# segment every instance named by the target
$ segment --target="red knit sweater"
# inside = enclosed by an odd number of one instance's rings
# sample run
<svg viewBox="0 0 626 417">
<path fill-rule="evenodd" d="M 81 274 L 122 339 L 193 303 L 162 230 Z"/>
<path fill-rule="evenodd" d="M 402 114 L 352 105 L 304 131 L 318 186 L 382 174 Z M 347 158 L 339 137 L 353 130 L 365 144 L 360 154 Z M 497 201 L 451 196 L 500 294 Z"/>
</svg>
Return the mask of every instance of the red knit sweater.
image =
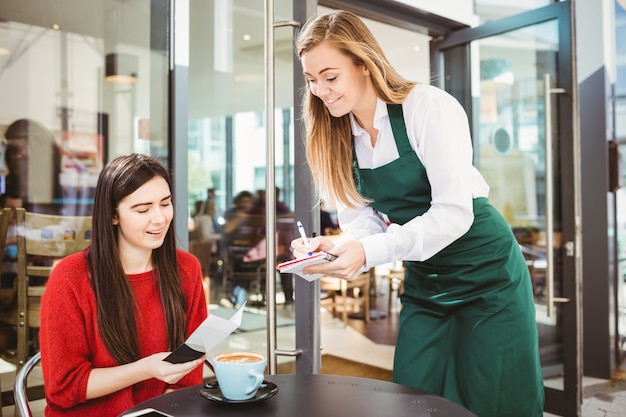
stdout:
<svg viewBox="0 0 626 417">
<path fill-rule="evenodd" d="M 54 269 L 49 279 L 42 299 L 41 310 L 40 349 L 47 406 L 45 412 L 46 417 L 61 416 L 96 416 L 100 417 L 115 416 L 143 401 L 163 393 L 166 388 L 176 388 L 198 384 L 202 382 L 202 366 L 196 369 L 180 380 L 178 384 L 169 386 L 157 379 L 150 379 L 103 397 L 86 401 L 87 382 L 92 369 L 117 366 L 117 362 L 108 353 L 97 326 L 97 314 L 95 296 L 88 279 L 87 264 L 83 253 L 77 253 L 62 260 Z M 168 350 L 166 325 L 155 277 L 152 272 L 128 276 L 138 305 L 137 321 L 140 338 L 141 357 Z M 207 316 L 200 264 L 195 257 L 186 252 L 178 251 L 178 264 L 183 291 L 188 303 L 186 313 L 188 334 L 194 331 Z"/>
</svg>

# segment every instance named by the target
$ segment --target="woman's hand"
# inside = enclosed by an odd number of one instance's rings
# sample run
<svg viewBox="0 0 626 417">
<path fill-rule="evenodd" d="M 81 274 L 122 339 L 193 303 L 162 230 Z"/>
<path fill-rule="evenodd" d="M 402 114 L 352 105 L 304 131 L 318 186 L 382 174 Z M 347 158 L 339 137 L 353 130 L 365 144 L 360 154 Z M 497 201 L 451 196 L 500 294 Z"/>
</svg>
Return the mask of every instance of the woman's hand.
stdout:
<svg viewBox="0 0 626 417">
<path fill-rule="evenodd" d="M 192 361 L 175 364 L 162 360 L 170 354 L 167 352 L 163 352 L 148 356 L 140 360 L 146 362 L 146 369 L 150 369 L 151 376 L 168 384 L 174 384 L 198 366 L 204 363 L 206 356 L 205 354 L 200 358 Z"/>
<path fill-rule="evenodd" d="M 107 395 L 145 380 L 152 378 L 158 379 L 168 384 L 175 384 L 183 377 L 200 365 L 204 363 L 206 354 L 196 360 L 178 364 L 175 364 L 162 360 L 170 354 L 169 352 L 161 352 L 143 358 L 128 364 L 106 368 L 94 368 L 90 374 L 87 385 L 86 399 L 98 398 Z"/>
</svg>

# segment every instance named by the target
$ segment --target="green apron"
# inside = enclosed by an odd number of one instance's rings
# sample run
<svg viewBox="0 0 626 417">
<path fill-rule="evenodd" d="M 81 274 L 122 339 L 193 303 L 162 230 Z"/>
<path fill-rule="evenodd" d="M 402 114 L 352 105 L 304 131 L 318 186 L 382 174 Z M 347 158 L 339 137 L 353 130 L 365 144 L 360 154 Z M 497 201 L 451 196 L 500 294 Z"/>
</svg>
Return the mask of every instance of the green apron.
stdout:
<svg viewBox="0 0 626 417">
<path fill-rule="evenodd" d="M 517 242 L 508 224 L 484 197 L 473 200 L 474 222 L 467 233 L 425 262 L 406 261 L 406 273 L 394 362 L 393 381 L 443 396 L 464 406 L 481 417 L 496 417 L 515 416 L 524 417 L 543 416 L 543 383 L 538 351 L 538 338 L 530 276 Z M 403 224 L 427 211 L 431 202 L 431 191 L 425 169 L 409 142 L 400 105 L 388 105 L 389 117 L 400 157 L 386 165 L 373 169 L 360 169 L 354 156 L 354 175 L 360 193 L 372 200 L 371 206 L 389 217 L 392 223 Z"/>
</svg>

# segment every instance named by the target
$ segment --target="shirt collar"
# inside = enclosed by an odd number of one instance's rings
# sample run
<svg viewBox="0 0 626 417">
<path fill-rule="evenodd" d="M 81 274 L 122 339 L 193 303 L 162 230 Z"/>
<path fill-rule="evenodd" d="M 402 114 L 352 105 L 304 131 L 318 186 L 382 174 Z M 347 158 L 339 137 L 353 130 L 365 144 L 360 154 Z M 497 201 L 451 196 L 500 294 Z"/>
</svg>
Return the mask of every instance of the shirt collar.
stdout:
<svg viewBox="0 0 626 417">
<path fill-rule="evenodd" d="M 374 119 L 374 127 L 380 130 L 381 123 L 387 118 L 388 120 L 388 111 L 386 103 L 377 97 L 376 102 L 376 107 Z M 356 122 L 354 115 L 350 111 L 349 116 L 350 122 L 353 136 L 357 137 L 364 133 L 364 129 Z"/>
</svg>

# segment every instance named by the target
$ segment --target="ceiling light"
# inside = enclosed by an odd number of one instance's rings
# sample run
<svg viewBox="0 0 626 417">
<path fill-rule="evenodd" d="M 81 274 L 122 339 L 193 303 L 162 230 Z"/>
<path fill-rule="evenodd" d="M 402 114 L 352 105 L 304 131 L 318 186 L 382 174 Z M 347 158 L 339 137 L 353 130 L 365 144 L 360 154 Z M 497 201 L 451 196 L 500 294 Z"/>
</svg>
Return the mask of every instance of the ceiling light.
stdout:
<svg viewBox="0 0 626 417">
<path fill-rule="evenodd" d="M 105 79 L 110 82 L 117 83 L 134 83 L 137 81 L 138 65 L 138 58 L 133 55 L 121 53 L 108 53 L 105 58 Z"/>
</svg>

